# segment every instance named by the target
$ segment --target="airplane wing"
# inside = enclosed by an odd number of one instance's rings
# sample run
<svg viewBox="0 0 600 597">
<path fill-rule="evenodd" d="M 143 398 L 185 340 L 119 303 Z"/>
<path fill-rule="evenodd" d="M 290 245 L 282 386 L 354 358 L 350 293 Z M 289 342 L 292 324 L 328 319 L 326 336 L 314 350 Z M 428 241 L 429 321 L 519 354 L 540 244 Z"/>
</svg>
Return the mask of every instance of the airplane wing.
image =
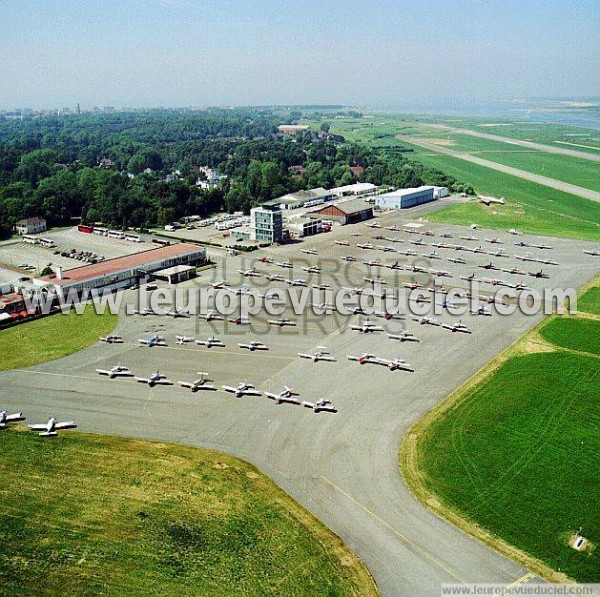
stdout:
<svg viewBox="0 0 600 597">
<path fill-rule="evenodd" d="M 178 381 L 178 385 L 182 387 L 189 388 L 195 387 L 194 386 L 195 384 L 193 383 L 181 381 Z"/>
<path fill-rule="evenodd" d="M 320 355 L 318 358 L 318 360 L 328 361 L 333 362 L 337 360 L 333 357 L 329 355 Z"/>
<path fill-rule="evenodd" d="M 313 355 L 311 355 L 304 353 L 297 353 L 298 356 L 302 358 L 311 359 L 313 358 Z"/>
<path fill-rule="evenodd" d="M 129 371 L 127 370 L 123 371 L 112 372 L 112 376 L 124 376 L 126 377 L 134 375 Z M 111 374 L 110 372 L 109 375 Z"/>
<path fill-rule="evenodd" d="M 55 428 L 56 430 L 77 428 L 76 427 L 78 426 L 73 421 L 69 421 L 65 422 L 55 423 Z"/>
<path fill-rule="evenodd" d="M 134 378 L 136 382 L 145 383 L 149 383 L 149 378 L 144 378 L 135 376 L 137 377 Z"/>
<path fill-rule="evenodd" d="M 238 388 L 230 386 L 224 385 L 222 385 L 221 388 L 226 391 L 229 392 L 236 393 L 238 390 Z"/>
<path fill-rule="evenodd" d="M 46 431 L 48 426 L 46 425 L 48 424 L 35 424 L 31 425 L 27 425 L 28 428 L 34 431 Z"/>
<path fill-rule="evenodd" d="M 154 384 L 157 385 L 173 385 L 173 383 L 170 379 L 166 378 L 162 378 L 164 379 L 159 379 L 154 381 Z"/>
<path fill-rule="evenodd" d="M 110 375 L 111 373 L 110 371 L 102 369 L 96 369 L 95 371 L 101 375 Z"/>
<path fill-rule="evenodd" d="M 22 413 L 16 413 L 14 414 L 6 415 L 6 421 L 15 421 L 24 420 L 25 418 Z"/>
</svg>

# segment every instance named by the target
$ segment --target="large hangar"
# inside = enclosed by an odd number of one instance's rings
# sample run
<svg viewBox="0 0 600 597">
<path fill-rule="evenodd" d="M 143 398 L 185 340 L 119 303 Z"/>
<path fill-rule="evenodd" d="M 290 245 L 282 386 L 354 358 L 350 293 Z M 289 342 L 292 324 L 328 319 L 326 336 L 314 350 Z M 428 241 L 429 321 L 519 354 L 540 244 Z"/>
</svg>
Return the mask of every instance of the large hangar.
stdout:
<svg viewBox="0 0 600 597">
<path fill-rule="evenodd" d="M 351 199 L 346 201 L 342 201 L 337 203 L 328 205 L 307 214 L 312 218 L 320 218 L 324 220 L 331 220 L 339 223 L 343 225 L 359 222 L 373 218 L 373 207 L 367 203 L 362 199 Z"/>
<path fill-rule="evenodd" d="M 436 200 L 434 192 L 435 188 L 432 186 L 422 186 L 415 188 L 399 189 L 399 190 L 377 196 L 375 200 L 376 206 L 382 209 L 406 209 Z"/>
</svg>

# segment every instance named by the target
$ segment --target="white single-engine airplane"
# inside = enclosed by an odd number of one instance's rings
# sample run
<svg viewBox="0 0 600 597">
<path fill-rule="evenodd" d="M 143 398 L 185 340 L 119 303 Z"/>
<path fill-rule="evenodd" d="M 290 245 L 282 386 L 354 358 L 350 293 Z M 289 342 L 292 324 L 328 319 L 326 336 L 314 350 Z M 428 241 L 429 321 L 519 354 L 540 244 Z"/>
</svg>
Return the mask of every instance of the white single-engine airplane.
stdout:
<svg viewBox="0 0 600 597">
<path fill-rule="evenodd" d="M 314 354 L 302 353 L 297 353 L 299 357 L 311 360 L 314 362 L 323 361 L 335 362 L 336 360 L 329 352 L 325 346 L 317 346 L 317 350 Z"/>
<path fill-rule="evenodd" d="M 208 384 L 208 373 L 204 372 L 198 372 L 200 378 L 192 382 L 179 381 L 178 384 L 182 387 L 190 389 L 190 391 L 194 393 L 200 390 L 217 390 L 216 386 Z"/>
<path fill-rule="evenodd" d="M 225 347 L 225 345 L 220 339 L 216 337 L 211 335 L 211 336 L 204 340 L 200 339 L 201 340 L 196 340 L 196 344 L 205 346 L 206 348 L 210 348 L 215 346 L 218 347 Z"/>
<path fill-rule="evenodd" d="M 184 336 L 176 336 L 176 343 L 179 345 L 183 345 L 189 343 L 194 342 L 195 338 L 183 335 Z"/>
<path fill-rule="evenodd" d="M 367 319 L 358 325 L 351 325 L 350 328 L 351 330 L 356 331 L 363 333 L 384 332 L 383 327 L 379 326 L 372 322 Z"/>
<path fill-rule="evenodd" d="M 78 426 L 73 421 L 61 422 L 57 422 L 54 417 L 49 417 L 47 424 L 39 424 L 27 425 L 32 431 L 36 431 L 40 437 L 55 437 L 58 435 L 58 431 L 76 428 Z"/>
<path fill-rule="evenodd" d="M 301 253 L 302 252 L 309 255 L 316 255 L 318 254 L 316 249 L 313 247 L 309 248 L 305 248 L 301 249 Z"/>
<path fill-rule="evenodd" d="M 8 414 L 6 410 L 2 410 L 0 413 L 0 429 L 4 429 L 7 428 L 9 424 L 15 422 L 22 421 L 26 419 L 22 412 L 12 414 Z"/>
<path fill-rule="evenodd" d="M 217 320 L 222 320 L 225 318 L 224 317 L 214 310 L 210 309 L 205 313 L 198 314 L 199 318 L 205 319 L 206 321 Z"/>
<path fill-rule="evenodd" d="M 120 364 L 118 364 L 107 370 L 103 369 L 96 369 L 96 372 L 102 375 L 108 376 L 111 380 L 117 377 L 130 377 L 134 375 L 127 367 Z"/>
<path fill-rule="evenodd" d="M 302 401 L 301 403 L 304 407 L 313 409 L 314 413 L 322 412 L 326 412 L 337 413 L 337 409 L 333 407 L 332 402 L 326 399 L 322 399 L 314 403 L 307 401 Z"/>
<path fill-rule="evenodd" d="M 449 330 L 453 332 L 459 332 L 471 334 L 472 333 L 470 329 L 464 324 L 462 322 L 458 321 L 458 322 L 451 324 L 442 323 L 442 327 Z"/>
<path fill-rule="evenodd" d="M 152 387 L 158 384 L 163 385 L 173 385 L 173 382 L 165 376 L 167 375 L 161 374 L 158 370 L 153 373 L 147 378 L 139 377 L 135 376 L 135 380 L 140 383 L 145 383 L 151 387 Z"/>
<path fill-rule="evenodd" d="M 263 343 L 259 341 L 252 341 L 248 343 L 237 343 L 240 348 L 248 349 L 252 352 L 258 350 L 269 350 L 268 346 Z"/>
<path fill-rule="evenodd" d="M 211 283 L 211 287 L 214 289 L 222 289 L 227 286 L 229 286 L 229 283 L 225 280 L 223 279 L 217 282 Z"/>
<path fill-rule="evenodd" d="M 228 392 L 235 394 L 236 397 L 251 396 L 260 396 L 261 392 L 257 390 L 253 384 L 246 382 L 242 382 L 236 387 L 225 385 L 221 385 L 222 389 Z"/>
<path fill-rule="evenodd" d="M 393 340 L 397 340 L 401 342 L 410 341 L 419 342 L 419 339 L 411 332 L 403 330 L 395 334 L 388 334 L 388 338 Z"/>
<path fill-rule="evenodd" d="M 268 320 L 268 324 L 281 327 L 288 326 L 295 326 L 297 325 L 296 321 L 288 319 L 282 317 L 276 320 Z"/>
<path fill-rule="evenodd" d="M 269 391 L 265 391 L 264 395 L 268 398 L 275 401 L 278 404 L 287 403 L 296 404 L 300 404 L 300 400 L 296 397 L 300 395 L 291 388 L 285 385 L 283 390 L 279 393 L 274 393 Z"/>
<path fill-rule="evenodd" d="M 253 268 L 242 270 L 241 269 L 237 270 L 239 274 L 243 277 L 258 277 L 262 275 L 253 267 Z"/>
</svg>

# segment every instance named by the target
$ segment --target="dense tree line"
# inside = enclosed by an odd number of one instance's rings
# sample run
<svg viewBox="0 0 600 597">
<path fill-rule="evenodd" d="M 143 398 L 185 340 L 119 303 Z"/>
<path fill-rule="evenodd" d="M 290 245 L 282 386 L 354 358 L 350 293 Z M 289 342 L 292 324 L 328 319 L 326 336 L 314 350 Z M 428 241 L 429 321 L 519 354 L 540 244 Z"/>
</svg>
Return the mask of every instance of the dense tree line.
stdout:
<svg viewBox="0 0 600 597">
<path fill-rule="evenodd" d="M 155 110 L 113 114 L 28 118 L 18 120 L 0 119 L 0 235 L 7 235 L 17 220 L 34 215 L 45 216 L 51 225 L 68 223 L 74 217 L 120 227 L 161 225 L 190 214 L 205 215 L 221 209 L 248 211 L 252 206 L 292 191 L 320 186 L 329 187 L 349 184 L 357 180 L 350 166 L 363 167 L 359 180 L 398 187 L 415 186 L 425 183 L 459 187 L 453 178 L 408 160 L 401 154 L 349 144 L 329 133 L 328 122 L 323 122 L 318 131 L 303 132 L 292 139 L 277 135 L 277 125 L 301 117 L 300 113 L 286 114 L 264 109 L 211 109 L 204 111 Z M 212 166 L 227 177 L 219 189 L 201 190 L 196 184 L 199 166 Z"/>
</svg>

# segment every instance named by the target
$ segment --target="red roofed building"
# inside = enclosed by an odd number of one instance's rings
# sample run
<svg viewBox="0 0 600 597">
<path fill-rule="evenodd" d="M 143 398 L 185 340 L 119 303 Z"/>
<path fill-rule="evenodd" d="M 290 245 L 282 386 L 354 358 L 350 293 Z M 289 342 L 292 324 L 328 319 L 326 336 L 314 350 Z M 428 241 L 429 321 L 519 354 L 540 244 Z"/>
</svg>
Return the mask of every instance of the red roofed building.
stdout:
<svg viewBox="0 0 600 597">
<path fill-rule="evenodd" d="M 55 275 L 33 280 L 37 286 L 58 286 L 65 292 L 72 289 L 80 291 L 86 288 L 90 289 L 95 288 L 115 289 L 127 287 L 154 272 L 162 269 L 180 265 L 197 266 L 206 263 L 206 251 L 204 247 L 189 243 L 180 243 L 153 249 L 64 271 L 57 269 Z"/>
</svg>

